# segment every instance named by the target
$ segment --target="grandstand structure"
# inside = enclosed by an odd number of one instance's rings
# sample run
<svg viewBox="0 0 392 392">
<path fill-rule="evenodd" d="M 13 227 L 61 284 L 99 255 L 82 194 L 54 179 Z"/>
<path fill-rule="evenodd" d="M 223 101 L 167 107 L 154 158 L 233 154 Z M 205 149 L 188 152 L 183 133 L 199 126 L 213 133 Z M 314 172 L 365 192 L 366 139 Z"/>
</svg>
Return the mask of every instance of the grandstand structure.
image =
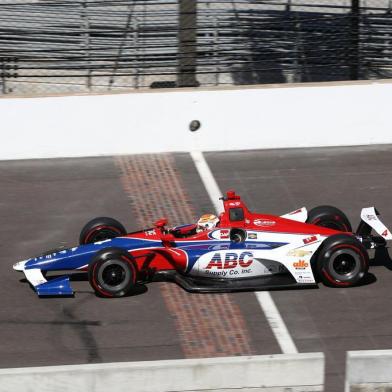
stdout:
<svg viewBox="0 0 392 392">
<path fill-rule="evenodd" d="M 143 88 L 232 85 L 392 78 L 392 0 L 149 0 L 1 0 L 0 5 L 0 90 L 2 94 L 28 95 L 118 91 Z"/>
</svg>

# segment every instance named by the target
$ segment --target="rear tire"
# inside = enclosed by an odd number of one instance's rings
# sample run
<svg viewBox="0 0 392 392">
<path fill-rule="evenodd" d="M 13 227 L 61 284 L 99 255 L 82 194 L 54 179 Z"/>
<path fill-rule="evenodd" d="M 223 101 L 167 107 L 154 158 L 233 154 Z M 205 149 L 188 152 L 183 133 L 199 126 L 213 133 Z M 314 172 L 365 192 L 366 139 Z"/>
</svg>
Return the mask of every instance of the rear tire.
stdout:
<svg viewBox="0 0 392 392">
<path fill-rule="evenodd" d="M 325 285 L 336 287 L 349 287 L 354 286 L 362 280 L 368 272 L 369 264 L 369 257 L 367 251 L 361 243 L 355 238 L 346 234 L 337 234 L 326 239 L 319 250 L 316 255 L 316 267 L 318 275 Z"/>
<path fill-rule="evenodd" d="M 96 254 L 90 263 L 88 273 L 89 282 L 97 295 L 103 297 L 122 297 L 128 294 L 135 286 L 137 279 L 137 269 L 133 257 L 127 252 L 121 249 L 113 248 L 107 248 L 109 249 L 104 249 Z"/>
<path fill-rule="evenodd" d="M 335 207 L 331 206 L 320 206 L 312 209 L 309 213 L 306 222 L 307 223 L 328 228 L 335 230 L 346 232 L 352 232 L 352 227 L 348 218 L 342 211 Z"/>
<path fill-rule="evenodd" d="M 116 220 L 112 218 L 104 217 L 100 217 L 94 219 L 90 221 L 85 225 L 81 231 L 79 239 L 80 246 L 81 245 L 102 241 L 126 234 L 126 230 L 122 224 Z"/>
</svg>

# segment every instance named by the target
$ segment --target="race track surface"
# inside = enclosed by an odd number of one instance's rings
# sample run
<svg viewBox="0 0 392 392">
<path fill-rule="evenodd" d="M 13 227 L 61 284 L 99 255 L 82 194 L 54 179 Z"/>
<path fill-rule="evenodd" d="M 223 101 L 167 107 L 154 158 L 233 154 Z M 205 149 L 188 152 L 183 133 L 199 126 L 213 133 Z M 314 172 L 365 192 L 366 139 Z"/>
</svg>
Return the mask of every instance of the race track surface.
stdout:
<svg viewBox="0 0 392 392">
<path fill-rule="evenodd" d="M 76 244 L 81 227 L 93 216 L 111 216 L 122 221 L 129 231 L 150 226 L 156 218 L 167 216 L 173 225 L 194 221 L 199 214 L 215 211 L 190 156 L 186 154 L 157 154 L 109 158 L 95 158 L 0 162 L 0 296 L 0 367 L 13 367 L 219 356 L 281 353 L 280 348 L 253 293 L 210 295 L 189 294 L 171 283 L 155 283 L 139 289 L 137 295 L 119 299 L 102 299 L 95 296 L 83 275 L 74 276 L 72 285 L 76 292 L 75 298 L 38 299 L 20 274 L 12 270 L 12 263 L 62 245 L 70 246 Z M 392 226 L 391 192 L 392 188 L 392 146 L 211 153 L 204 154 L 222 191 L 234 189 L 243 196 L 252 211 L 281 214 L 303 206 L 312 207 L 325 204 L 335 205 L 345 211 L 356 228 L 362 207 L 375 205 L 387 226 Z M 323 351 L 327 359 L 327 391 L 343 390 L 345 355 L 346 350 L 384 349 L 392 347 L 392 292 L 392 262 L 387 254 L 379 253 L 373 263 L 366 284 L 352 289 L 332 289 L 321 285 L 315 290 L 273 291 L 272 296 L 299 351 L 304 352 Z"/>
</svg>

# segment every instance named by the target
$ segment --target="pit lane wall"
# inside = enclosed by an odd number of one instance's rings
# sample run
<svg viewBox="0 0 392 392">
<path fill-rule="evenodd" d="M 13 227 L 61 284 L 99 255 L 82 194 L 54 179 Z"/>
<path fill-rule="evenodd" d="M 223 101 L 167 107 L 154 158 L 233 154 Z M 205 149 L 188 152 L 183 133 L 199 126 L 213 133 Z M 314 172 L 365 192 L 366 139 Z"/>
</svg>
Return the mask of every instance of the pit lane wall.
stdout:
<svg viewBox="0 0 392 392">
<path fill-rule="evenodd" d="M 329 83 L 248 87 L 213 90 L 167 90 L 100 95 L 30 98 L 0 98 L 0 120 L 1 128 L 0 159 L 16 159 L 107 155 L 159 152 L 200 150 L 205 151 L 371 144 L 392 143 L 390 104 L 392 100 L 392 83 L 387 81 L 348 83 Z M 200 120 L 201 128 L 193 133 L 188 129 L 192 120 Z"/>
<path fill-rule="evenodd" d="M 59 366 L 34 368 L 0 369 L 0 392 L 26 392 L 31 391 L 52 392 L 57 390 L 79 392 L 127 392 L 131 391 L 144 392 L 229 392 L 288 392 L 312 392 L 323 390 L 324 374 L 324 356 L 320 353 L 303 354 L 201 359 L 174 360 L 143 362 L 113 363 L 104 364 Z"/>
<path fill-rule="evenodd" d="M 351 351 L 347 353 L 346 362 L 346 379 L 345 392 L 392 392 L 392 350 L 371 350 L 369 351 Z"/>
</svg>

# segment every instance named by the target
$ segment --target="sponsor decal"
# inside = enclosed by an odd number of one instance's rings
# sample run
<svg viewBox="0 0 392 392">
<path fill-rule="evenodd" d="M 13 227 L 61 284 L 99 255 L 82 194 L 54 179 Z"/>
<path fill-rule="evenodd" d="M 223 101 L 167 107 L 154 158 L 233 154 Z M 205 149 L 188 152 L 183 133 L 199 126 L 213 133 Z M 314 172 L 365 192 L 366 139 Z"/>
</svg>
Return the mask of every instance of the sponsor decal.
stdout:
<svg viewBox="0 0 392 392">
<path fill-rule="evenodd" d="M 302 209 L 298 209 L 298 210 L 292 212 L 288 215 L 294 215 L 302 212 Z"/>
<path fill-rule="evenodd" d="M 257 219 L 253 221 L 254 225 L 259 226 L 267 227 L 268 226 L 273 226 L 277 223 L 275 221 L 269 220 Z"/>
<path fill-rule="evenodd" d="M 298 283 L 314 283 L 314 279 L 310 276 L 298 276 L 298 279 L 296 279 L 300 282 Z"/>
<path fill-rule="evenodd" d="M 241 203 L 239 202 L 229 202 L 229 206 L 236 207 L 241 205 Z"/>
<path fill-rule="evenodd" d="M 301 278 L 311 277 L 311 275 L 310 271 L 303 270 L 299 270 L 294 272 L 294 275 L 299 277 L 299 278 L 303 277 Z"/>
<path fill-rule="evenodd" d="M 215 253 L 205 269 L 205 273 L 212 276 L 217 277 L 223 277 L 228 276 L 248 274 L 252 272 L 251 266 L 253 262 L 253 254 L 250 252 L 242 252 L 241 254 L 235 253 L 227 253 L 223 256 L 219 253 Z"/>
<path fill-rule="evenodd" d="M 386 229 L 382 234 L 383 237 L 387 237 L 388 235 L 388 230 Z"/>
<path fill-rule="evenodd" d="M 145 233 L 147 236 L 151 236 L 156 235 L 156 230 L 154 229 L 150 230 L 145 231 Z"/>
<path fill-rule="evenodd" d="M 373 220 L 377 220 L 376 216 L 372 215 L 366 215 L 366 217 L 369 221 Z"/>
<path fill-rule="evenodd" d="M 219 269 L 232 269 L 238 266 L 244 268 L 250 267 L 253 262 L 253 252 L 242 252 L 241 254 L 233 253 L 226 253 L 224 260 L 223 261 L 222 257 L 220 253 L 215 253 L 211 260 L 205 269 L 209 270 L 214 268 Z"/>
<path fill-rule="evenodd" d="M 298 261 L 293 263 L 293 267 L 296 269 L 306 269 L 309 265 L 310 264 L 306 262 L 306 261 L 301 259 L 301 260 Z"/>
<path fill-rule="evenodd" d="M 214 250 L 216 251 L 223 250 L 227 250 L 231 247 L 230 246 L 229 244 L 218 244 L 220 245 L 212 246 L 208 247 L 208 249 L 214 251 Z"/>
<path fill-rule="evenodd" d="M 256 240 L 257 238 L 257 233 L 248 233 L 248 239 L 251 240 Z"/>
<path fill-rule="evenodd" d="M 310 251 L 306 251 L 302 249 L 295 249 L 290 251 L 289 251 L 287 255 L 288 256 L 300 257 L 304 257 L 313 253 Z"/>
<path fill-rule="evenodd" d="M 317 239 L 317 236 L 312 236 L 310 237 L 309 237 L 305 239 L 303 239 L 304 244 L 306 244 L 307 245 L 317 241 L 318 237 Z"/>
<path fill-rule="evenodd" d="M 229 239 L 230 234 L 230 230 L 221 230 L 220 233 L 220 238 L 223 239 Z"/>
</svg>

